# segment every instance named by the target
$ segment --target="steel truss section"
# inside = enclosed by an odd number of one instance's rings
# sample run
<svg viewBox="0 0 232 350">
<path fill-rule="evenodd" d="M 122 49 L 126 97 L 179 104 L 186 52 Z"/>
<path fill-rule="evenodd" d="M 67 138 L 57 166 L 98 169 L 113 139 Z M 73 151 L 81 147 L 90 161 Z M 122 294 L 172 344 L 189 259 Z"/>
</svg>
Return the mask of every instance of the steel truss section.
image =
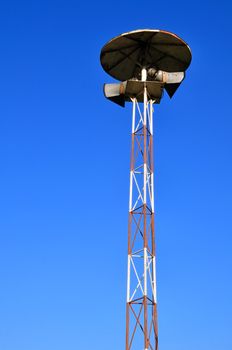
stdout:
<svg viewBox="0 0 232 350">
<path fill-rule="evenodd" d="M 157 302 L 156 289 L 156 270 L 154 220 L 154 175 L 153 152 L 153 106 L 155 101 L 149 98 L 146 87 L 144 84 L 143 99 L 143 104 L 139 104 L 136 98 L 131 98 L 133 107 L 132 114 L 132 142 L 130 176 L 129 213 L 128 238 L 128 262 L 127 285 L 126 337 L 126 350 L 158 350 Z"/>
</svg>

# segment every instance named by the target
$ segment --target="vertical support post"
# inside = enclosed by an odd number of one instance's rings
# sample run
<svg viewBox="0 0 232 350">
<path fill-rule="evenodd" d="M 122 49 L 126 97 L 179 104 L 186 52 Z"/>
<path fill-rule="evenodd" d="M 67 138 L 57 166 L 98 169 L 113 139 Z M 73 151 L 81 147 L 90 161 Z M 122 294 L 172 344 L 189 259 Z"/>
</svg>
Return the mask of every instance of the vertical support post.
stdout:
<svg viewBox="0 0 232 350">
<path fill-rule="evenodd" d="M 147 181 L 148 177 L 147 168 L 147 116 L 147 90 L 146 83 L 144 83 L 144 88 L 143 111 L 143 141 L 144 145 L 143 152 L 144 173 L 143 175 L 144 181 L 143 179 L 144 201 L 143 207 L 144 215 L 144 219 L 143 217 L 144 223 L 143 237 L 144 245 L 144 258 L 143 256 L 144 262 L 144 301 L 143 299 L 144 305 L 144 349 L 147 350 L 148 348 L 148 329 L 147 322 L 148 324 L 147 295 L 148 291 L 147 290 L 147 214 Z M 146 75 L 148 74 L 144 74 L 145 76 L 145 82 L 146 80 Z"/>
<path fill-rule="evenodd" d="M 155 101 L 149 99 L 146 86 L 146 71 L 142 70 L 142 80 L 144 83 L 143 100 L 143 104 L 139 104 L 136 98 L 132 98 L 133 105 L 132 110 L 132 123 L 130 177 L 129 211 L 128 232 L 128 259 L 127 282 L 126 335 L 126 350 L 158 350 L 157 306 L 156 287 L 156 274 L 154 218 L 154 175 L 153 152 L 153 105 Z"/>
</svg>

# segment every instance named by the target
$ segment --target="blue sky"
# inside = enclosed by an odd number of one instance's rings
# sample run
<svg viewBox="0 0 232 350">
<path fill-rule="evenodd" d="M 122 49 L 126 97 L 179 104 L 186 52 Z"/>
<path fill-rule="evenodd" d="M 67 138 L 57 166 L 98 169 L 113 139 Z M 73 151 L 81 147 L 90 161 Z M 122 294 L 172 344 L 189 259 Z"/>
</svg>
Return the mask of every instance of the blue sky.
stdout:
<svg viewBox="0 0 232 350">
<path fill-rule="evenodd" d="M 166 96 L 155 110 L 156 212 L 158 301 L 160 350 L 231 349 L 232 295 L 231 268 L 232 223 L 231 219 L 232 175 L 231 154 L 232 148 L 231 89 L 231 5 L 229 1 L 123 1 L 112 2 L 44 1 L 22 1 L 2 1 L 0 5 L 0 168 L 0 350 L 66 350 L 83 349 L 116 350 L 124 348 L 125 334 L 126 264 L 130 137 L 130 104 L 124 110 L 103 98 L 102 84 L 113 80 L 100 68 L 99 57 L 101 47 L 111 38 L 123 32 L 140 28 L 159 28 L 175 32 L 190 44 L 193 57 L 186 79 L 171 101 Z"/>
</svg>

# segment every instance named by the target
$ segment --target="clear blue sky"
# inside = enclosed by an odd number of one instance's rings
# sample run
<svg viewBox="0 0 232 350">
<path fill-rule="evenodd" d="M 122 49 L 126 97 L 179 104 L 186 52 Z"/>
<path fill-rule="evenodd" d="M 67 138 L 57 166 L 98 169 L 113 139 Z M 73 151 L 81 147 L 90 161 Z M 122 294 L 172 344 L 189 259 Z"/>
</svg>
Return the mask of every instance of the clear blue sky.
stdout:
<svg viewBox="0 0 232 350">
<path fill-rule="evenodd" d="M 160 350 L 231 350 L 232 296 L 231 268 L 232 224 L 232 184 L 231 52 L 231 5 L 229 1 L 110 1 L 8 1 L 0 3 L 0 259 L 0 350 L 75 350 L 79 349 L 112 350 L 124 349 L 125 325 L 126 266 L 130 131 L 130 105 L 125 110 L 105 100 L 102 93 L 102 83 L 112 81 L 101 68 L 99 61 L 100 48 L 111 38 L 126 31 L 141 28 L 159 28 L 174 32 L 188 42 L 192 49 L 193 60 L 186 79 L 172 100 L 165 97 L 155 111 L 156 205 L 158 303 L 160 343 Z"/>
</svg>

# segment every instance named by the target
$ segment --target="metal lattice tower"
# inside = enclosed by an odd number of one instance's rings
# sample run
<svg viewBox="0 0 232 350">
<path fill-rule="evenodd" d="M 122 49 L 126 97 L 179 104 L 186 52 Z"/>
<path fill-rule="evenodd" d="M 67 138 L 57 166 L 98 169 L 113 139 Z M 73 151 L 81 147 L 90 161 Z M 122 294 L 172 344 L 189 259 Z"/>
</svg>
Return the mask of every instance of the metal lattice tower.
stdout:
<svg viewBox="0 0 232 350">
<path fill-rule="evenodd" d="M 136 343 L 144 342 L 144 346 L 139 348 L 148 349 L 150 344 L 153 349 L 157 349 L 158 345 L 157 311 L 156 282 L 155 250 L 154 229 L 154 180 L 153 157 L 153 100 L 148 100 L 147 90 L 144 86 L 144 98 L 143 109 L 141 112 L 137 99 L 133 97 L 132 136 L 131 165 L 130 172 L 129 220 L 128 249 L 127 298 L 127 316 L 126 349 L 131 349 L 133 342 L 138 331 L 142 331 L 142 336 L 139 334 L 140 339 L 137 339 Z"/>
<path fill-rule="evenodd" d="M 129 205 L 127 289 L 126 324 L 126 350 L 158 350 L 157 300 L 156 283 L 156 267 L 154 209 L 154 172 L 153 149 L 153 116 L 154 104 L 159 103 L 162 97 L 164 88 L 171 98 L 185 77 L 185 71 L 191 62 L 191 53 L 187 44 L 173 33 L 156 30 L 139 30 L 123 34 L 113 39 L 102 48 L 101 55 L 101 63 L 106 72 L 115 78 L 121 81 L 121 83 L 105 84 L 104 89 L 105 97 L 123 107 L 127 101 L 132 103 L 132 116 L 130 178 Z"/>
</svg>

